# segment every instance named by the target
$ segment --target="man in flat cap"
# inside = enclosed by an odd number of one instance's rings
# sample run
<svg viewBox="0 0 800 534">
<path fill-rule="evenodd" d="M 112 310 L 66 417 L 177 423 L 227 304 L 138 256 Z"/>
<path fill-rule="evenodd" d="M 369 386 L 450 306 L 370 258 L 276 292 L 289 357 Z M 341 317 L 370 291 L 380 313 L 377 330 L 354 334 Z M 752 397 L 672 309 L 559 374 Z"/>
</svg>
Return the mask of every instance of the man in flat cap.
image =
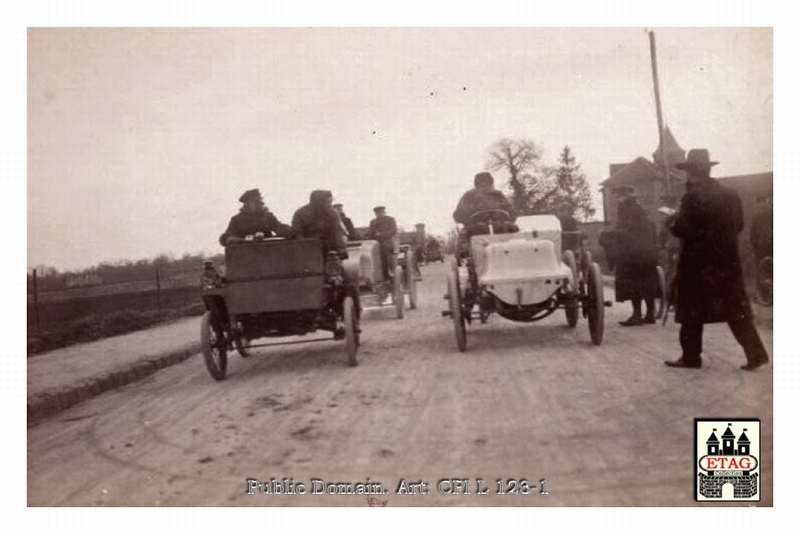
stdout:
<svg viewBox="0 0 800 534">
<path fill-rule="evenodd" d="M 358 241 L 358 236 L 351 219 L 347 217 L 343 209 L 343 203 L 336 203 L 331 206 L 338 212 L 342 224 L 344 229 L 345 237 L 347 241 Z"/>
<path fill-rule="evenodd" d="M 738 248 L 738 235 L 744 228 L 741 202 L 735 190 L 723 186 L 710 177 L 710 168 L 718 162 L 710 161 L 708 149 L 693 149 L 688 152 L 686 162 L 675 166 L 688 172 L 686 192 L 681 200 L 679 211 L 668 223 L 669 230 L 682 241 L 676 276 L 677 297 L 675 319 L 681 326 L 679 335 L 682 355 L 679 359 L 665 362 L 670 367 L 701 368 L 703 324 L 726 322 L 737 340 L 744 350 L 747 362 L 741 369 L 751 371 L 767 363 L 769 358 L 753 322 L 753 315 L 745 288 Z"/>
<path fill-rule="evenodd" d="M 322 241 L 324 255 L 334 250 L 342 259 L 347 258 L 346 243 L 338 213 L 332 208 L 332 193 L 327 190 L 313 190 L 310 195 L 309 203 L 296 210 L 292 220 L 292 228 L 297 236 L 309 238 L 313 237 L 318 238 Z"/>
<path fill-rule="evenodd" d="M 222 246 L 244 241 L 247 236 L 261 234 L 265 237 L 290 237 L 292 232 L 291 227 L 280 222 L 265 206 L 259 189 L 252 189 L 244 192 L 239 199 L 243 205 L 239 213 L 231 218 L 227 230 L 220 236 L 219 241 Z"/>
<path fill-rule="evenodd" d="M 367 237 L 378 241 L 380 245 L 380 250 L 384 280 L 388 280 L 391 276 L 390 265 L 390 260 L 394 250 L 394 240 L 398 233 L 395 219 L 387 215 L 385 206 L 378 206 L 374 208 L 375 218 L 370 221 Z"/>
<path fill-rule="evenodd" d="M 619 302 L 632 301 L 632 314 L 628 319 L 619 322 L 623 326 L 636 326 L 655 323 L 654 310 L 654 302 L 660 292 L 657 268 L 657 250 L 655 236 L 655 227 L 638 201 L 633 186 L 621 185 L 613 188 L 618 204 L 618 214 L 614 233 L 616 243 L 615 300 Z M 646 303 L 646 315 L 642 315 L 642 300 Z"/>
</svg>

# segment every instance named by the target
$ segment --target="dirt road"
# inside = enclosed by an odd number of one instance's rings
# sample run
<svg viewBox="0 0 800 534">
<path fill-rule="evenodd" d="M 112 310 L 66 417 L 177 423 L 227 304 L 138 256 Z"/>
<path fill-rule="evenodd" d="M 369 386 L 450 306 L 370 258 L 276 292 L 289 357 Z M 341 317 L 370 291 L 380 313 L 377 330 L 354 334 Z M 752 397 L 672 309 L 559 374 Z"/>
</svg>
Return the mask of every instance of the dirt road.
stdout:
<svg viewBox="0 0 800 534">
<path fill-rule="evenodd" d="M 562 312 L 536 324 L 512 323 L 495 316 L 485 325 L 468 326 L 468 352 L 457 352 L 451 320 L 441 317 L 445 284 L 443 265 L 424 266 L 419 308 L 398 321 L 391 307 L 365 310 L 359 367 L 347 367 L 343 343 L 334 341 L 256 350 L 248 359 L 230 355 L 229 377 L 221 383 L 210 378 L 199 355 L 144 380 L 104 394 L 28 429 L 28 504 L 32 506 L 130 505 L 135 506 L 359 506 L 386 504 L 390 506 L 687 506 L 694 505 L 694 417 L 760 417 L 762 426 L 762 505 L 772 505 L 772 365 L 749 374 L 738 369 L 745 359 L 725 324 L 706 327 L 704 367 L 701 371 L 666 368 L 661 361 L 678 357 L 677 326 L 647 326 L 625 329 L 615 325 L 628 314 L 627 305 L 608 309 L 604 345 L 590 345 L 587 322 L 582 318 L 575 330 L 568 329 Z M 380 483 L 389 493 L 376 495 L 311 494 L 313 490 L 332 483 Z M 306 494 L 260 494 L 247 495 L 249 477 L 268 484 L 272 478 L 304 485 Z M 534 489 L 526 495 L 509 493 L 508 479 L 526 479 Z M 469 496 L 455 483 L 449 479 L 469 479 Z M 772 330 L 760 330 L 772 355 Z M 396 493 L 403 479 L 416 495 Z M 505 495 L 499 494 L 496 479 L 504 479 Z M 478 478 L 489 493 L 478 495 Z M 460 495 L 441 493 L 457 487 Z"/>
</svg>

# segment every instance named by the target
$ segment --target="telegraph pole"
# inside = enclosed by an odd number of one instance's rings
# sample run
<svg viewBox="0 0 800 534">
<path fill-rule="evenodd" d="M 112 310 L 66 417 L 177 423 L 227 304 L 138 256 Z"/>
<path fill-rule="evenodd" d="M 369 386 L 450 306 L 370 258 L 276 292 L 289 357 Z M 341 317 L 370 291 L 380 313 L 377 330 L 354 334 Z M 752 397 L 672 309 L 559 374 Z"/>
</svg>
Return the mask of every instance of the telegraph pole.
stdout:
<svg viewBox="0 0 800 534">
<path fill-rule="evenodd" d="M 666 149 L 664 141 L 665 135 L 661 105 L 657 65 L 655 38 L 654 31 L 648 31 L 651 57 L 651 62 L 654 90 L 659 136 L 659 149 L 662 168 L 666 182 L 666 203 L 672 207 L 673 201 L 672 187 L 666 155 Z"/>
</svg>

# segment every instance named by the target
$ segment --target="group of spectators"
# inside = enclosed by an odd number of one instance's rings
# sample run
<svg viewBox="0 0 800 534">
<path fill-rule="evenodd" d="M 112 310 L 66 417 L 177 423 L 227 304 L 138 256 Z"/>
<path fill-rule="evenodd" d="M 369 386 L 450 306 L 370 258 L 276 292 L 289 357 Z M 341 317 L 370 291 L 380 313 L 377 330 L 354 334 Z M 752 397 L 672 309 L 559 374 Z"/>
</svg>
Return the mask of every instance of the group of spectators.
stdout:
<svg viewBox="0 0 800 534">
<path fill-rule="evenodd" d="M 670 233 L 680 241 L 676 272 L 670 294 L 675 306 L 675 321 L 681 324 L 679 338 L 682 353 L 679 359 L 664 361 L 670 367 L 701 368 L 703 324 L 725 322 L 745 352 L 747 362 L 741 369 L 753 370 L 769 362 L 768 355 L 754 326 L 752 311 L 745 287 L 738 245 L 738 236 L 744 228 L 742 205 L 737 193 L 710 177 L 710 170 L 717 162 L 711 161 L 707 149 L 692 149 L 687 155 L 687 160 L 675 166 L 687 173 L 686 190 L 677 212 L 666 217 L 666 226 Z M 615 231 L 601 235 L 601 244 L 611 253 L 615 271 L 615 295 L 618 302 L 631 301 L 634 313 L 620 324 L 624 326 L 636 326 L 655 323 L 654 300 L 660 292 L 657 268 L 658 263 L 655 227 L 639 204 L 631 187 L 619 186 L 613 189 L 618 201 L 618 216 Z M 754 221 L 751 239 L 758 259 L 772 253 L 772 210 L 759 214 Z M 642 314 L 642 300 L 646 305 L 646 313 Z"/>
</svg>

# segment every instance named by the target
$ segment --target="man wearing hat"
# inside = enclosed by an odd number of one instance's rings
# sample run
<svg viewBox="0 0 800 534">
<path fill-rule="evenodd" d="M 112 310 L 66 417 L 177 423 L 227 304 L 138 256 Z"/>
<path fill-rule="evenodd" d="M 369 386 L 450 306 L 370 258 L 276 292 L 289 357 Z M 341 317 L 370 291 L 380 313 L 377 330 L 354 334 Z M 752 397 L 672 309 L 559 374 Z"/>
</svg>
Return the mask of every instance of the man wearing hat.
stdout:
<svg viewBox="0 0 800 534">
<path fill-rule="evenodd" d="M 503 193 L 494 187 L 494 177 L 488 172 L 480 172 L 474 176 L 474 188 L 464 193 L 460 199 L 453 216 L 455 222 L 467 225 L 474 223 L 470 219 L 473 214 L 481 211 L 494 209 L 503 210 L 509 213 L 510 217 L 509 223 L 513 223 L 515 217 L 510 203 Z M 474 233 L 480 233 L 480 229 L 476 228 Z"/>
<path fill-rule="evenodd" d="M 344 212 L 342 203 L 336 203 L 331 206 L 338 212 L 342 224 L 344 229 L 345 238 L 349 241 L 356 241 L 359 239 L 352 221 Z"/>
<path fill-rule="evenodd" d="M 238 199 L 243 205 L 239 213 L 231 218 L 227 230 L 219 237 L 219 242 L 223 246 L 243 241 L 248 236 L 260 233 L 265 237 L 290 237 L 292 232 L 291 227 L 280 222 L 265 206 L 259 189 L 246 190 Z"/>
<path fill-rule="evenodd" d="M 686 162 L 675 166 L 688 172 L 686 192 L 681 200 L 679 211 L 668 225 L 672 233 L 683 242 L 678 262 L 676 278 L 677 295 L 675 321 L 681 324 L 680 332 L 681 358 L 664 363 L 670 367 L 701 368 L 703 324 L 727 322 L 736 339 L 743 348 L 747 359 L 744 370 L 754 370 L 768 362 L 769 358 L 753 322 L 752 312 L 745 288 L 738 248 L 738 235 L 744 228 L 741 202 L 735 190 L 722 186 L 710 176 L 710 168 L 718 162 L 710 161 L 708 149 L 693 149 L 688 152 Z"/>
<path fill-rule="evenodd" d="M 370 221 L 367 237 L 378 241 L 380 245 L 380 250 L 384 280 L 388 280 L 391 276 L 390 269 L 390 262 L 391 256 L 394 251 L 394 239 L 398 232 L 396 222 L 394 218 L 387 215 L 385 206 L 378 206 L 374 208 L 375 218 Z"/>
<path fill-rule="evenodd" d="M 295 211 L 292 222 L 292 227 L 297 236 L 309 238 L 313 237 L 321 239 L 323 246 L 323 253 L 334 251 L 343 259 L 347 258 L 346 244 L 338 213 L 332 207 L 332 193 L 327 190 L 313 190 L 310 195 L 309 203 Z"/>
<path fill-rule="evenodd" d="M 659 283 L 657 269 L 657 250 L 655 240 L 655 228 L 644 210 L 639 204 L 633 187 L 624 185 L 614 187 L 612 191 L 616 196 L 618 203 L 618 212 L 615 230 L 616 260 L 615 283 L 615 300 L 619 302 L 632 301 L 632 316 L 619 323 L 623 326 L 636 326 L 655 323 L 654 310 L 654 300 L 659 294 Z M 646 314 L 642 317 L 642 299 L 646 305 Z"/>
<path fill-rule="evenodd" d="M 469 238 L 474 235 L 487 234 L 490 230 L 485 222 L 472 220 L 472 216 L 476 213 L 487 210 L 502 210 L 508 212 L 510 217 L 508 221 L 498 223 L 495 227 L 495 233 L 501 233 L 517 231 L 518 227 L 514 223 L 516 218 L 510 203 L 503 193 L 494 187 L 494 177 L 488 172 L 480 172 L 474 176 L 474 188 L 467 191 L 462 195 L 453 214 L 453 218 L 456 222 L 464 225 L 464 230 L 458 235 L 458 243 L 459 253 L 464 253 L 468 246 Z"/>
</svg>

